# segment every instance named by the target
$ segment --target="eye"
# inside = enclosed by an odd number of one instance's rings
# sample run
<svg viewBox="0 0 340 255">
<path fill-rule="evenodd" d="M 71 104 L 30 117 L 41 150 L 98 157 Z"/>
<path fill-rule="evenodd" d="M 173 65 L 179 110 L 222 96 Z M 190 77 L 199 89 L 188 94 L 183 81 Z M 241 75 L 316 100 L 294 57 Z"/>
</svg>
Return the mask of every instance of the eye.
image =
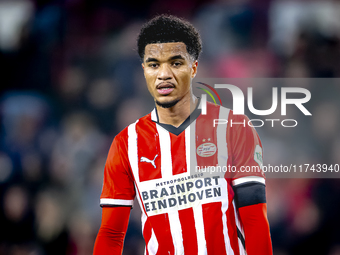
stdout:
<svg viewBox="0 0 340 255">
<path fill-rule="evenodd" d="M 173 63 L 173 66 L 178 67 L 179 67 L 183 64 L 181 63 L 183 62 L 177 61 Z"/>
<path fill-rule="evenodd" d="M 152 63 L 148 64 L 148 67 L 155 68 L 159 67 L 158 66 L 158 64 L 156 63 Z"/>
</svg>

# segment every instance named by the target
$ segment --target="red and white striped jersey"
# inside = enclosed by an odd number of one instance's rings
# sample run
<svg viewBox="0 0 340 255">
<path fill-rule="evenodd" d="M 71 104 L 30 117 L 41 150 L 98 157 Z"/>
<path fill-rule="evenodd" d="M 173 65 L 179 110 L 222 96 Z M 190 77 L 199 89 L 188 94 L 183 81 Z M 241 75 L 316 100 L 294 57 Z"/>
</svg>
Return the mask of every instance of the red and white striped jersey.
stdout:
<svg viewBox="0 0 340 255">
<path fill-rule="evenodd" d="M 100 201 L 101 206 L 131 206 L 136 195 L 142 210 L 142 230 L 146 245 L 145 253 L 150 255 L 157 254 L 215 254 L 222 255 L 245 254 L 243 243 L 243 231 L 234 202 L 234 194 L 232 186 L 252 182 L 265 182 L 262 171 L 249 173 L 241 170 L 245 166 L 259 166 L 262 162 L 262 146 L 259 138 L 254 128 L 248 125 L 248 118 L 243 115 L 233 115 L 232 111 L 226 108 L 208 103 L 206 115 L 201 115 L 197 108 L 179 128 L 159 123 L 156 109 L 129 126 L 116 136 L 110 149 L 105 167 L 103 189 Z M 201 172 L 209 166 L 214 166 L 220 169 L 233 166 L 236 171 L 225 175 L 216 173 L 206 174 Z"/>
</svg>

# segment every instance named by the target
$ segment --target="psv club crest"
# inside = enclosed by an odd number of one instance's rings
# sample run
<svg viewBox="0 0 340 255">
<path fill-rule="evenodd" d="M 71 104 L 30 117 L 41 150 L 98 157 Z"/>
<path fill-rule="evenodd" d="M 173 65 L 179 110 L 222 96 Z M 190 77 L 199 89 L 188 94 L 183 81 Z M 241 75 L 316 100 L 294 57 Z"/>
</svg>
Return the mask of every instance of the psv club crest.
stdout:
<svg viewBox="0 0 340 255">
<path fill-rule="evenodd" d="M 197 150 L 197 154 L 202 157 L 209 157 L 215 154 L 216 152 L 216 145 L 212 143 L 204 143 L 199 146 L 198 146 Z"/>
</svg>

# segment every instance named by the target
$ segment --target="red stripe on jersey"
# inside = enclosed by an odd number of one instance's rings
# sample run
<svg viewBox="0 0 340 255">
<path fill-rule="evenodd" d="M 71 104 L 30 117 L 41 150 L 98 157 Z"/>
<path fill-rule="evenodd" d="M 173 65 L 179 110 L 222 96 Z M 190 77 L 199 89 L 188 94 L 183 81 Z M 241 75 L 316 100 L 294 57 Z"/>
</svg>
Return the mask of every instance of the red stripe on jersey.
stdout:
<svg viewBox="0 0 340 255">
<path fill-rule="evenodd" d="M 159 136 L 156 127 L 156 123 L 149 121 L 139 121 L 136 125 L 138 144 L 138 168 L 144 170 L 139 172 L 140 183 L 141 182 L 154 179 L 158 179 L 162 177 L 161 172 L 161 158 L 159 140 Z M 157 167 L 155 169 L 154 165 Z M 155 164 L 150 163 L 152 162 Z"/>
<path fill-rule="evenodd" d="M 227 217 L 228 236 L 229 234 L 230 242 L 231 246 L 234 252 L 234 255 L 239 255 L 238 239 L 236 221 L 234 211 L 234 207 L 232 203 L 230 203 L 228 209 L 226 213 Z"/>
<path fill-rule="evenodd" d="M 237 171 L 243 166 L 252 166 L 259 167 L 259 163 L 254 160 L 254 156 L 255 150 L 257 145 L 263 148 L 259 137 L 254 127 L 248 125 L 249 118 L 244 115 L 234 115 L 232 111 L 230 111 L 228 123 L 227 135 L 228 151 L 229 155 L 232 155 L 232 157 L 228 158 L 228 165 L 230 164 L 236 167 Z M 243 172 L 239 171 L 228 175 L 230 177 L 234 179 L 250 176 L 257 176 L 265 178 L 263 171 Z M 231 122 L 233 124 L 231 127 Z"/>
<path fill-rule="evenodd" d="M 206 241 L 207 247 L 207 254 L 226 254 L 225 243 L 223 231 L 222 218 L 222 210 L 221 212 L 222 202 L 211 203 L 202 205 L 205 234 Z M 211 233 L 215 233 L 212 236 Z M 210 235 L 207 234 L 210 233 Z"/>
<path fill-rule="evenodd" d="M 177 213 L 179 213 L 179 219 L 181 223 L 182 229 L 183 242 L 184 250 L 184 254 L 197 254 L 198 252 L 197 240 L 197 236 L 194 217 L 193 210 L 192 208 L 186 208 L 188 209 L 181 210 Z"/>
<path fill-rule="evenodd" d="M 163 214 L 156 215 L 149 217 L 149 218 L 157 240 L 159 245 L 158 248 L 157 255 L 163 255 L 165 254 L 174 255 L 174 246 L 170 228 L 169 218 L 167 213 Z"/>
<path fill-rule="evenodd" d="M 212 104 L 207 104 L 207 111 L 210 114 L 205 115 L 201 115 L 197 118 L 196 123 L 196 142 L 197 166 L 215 166 L 218 164 L 218 160 L 217 155 L 218 155 L 216 127 L 213 126 L 213 119 L 219 119 L 219 111 L 220 107 Z M 203 152 L 207 150 L 208 153 Z M 215 148 L 215 152 L 213 153 L 214 148 Z"/>
<path fill-rule="evenodd" d="M 149 242 L 151 238 L 152 233 L 151 226 L 149 223 L 149 219 L 147 219 L 144 225 L 143 234 L 144 239 L 145 241 L 146 247 L 147 247 Z M 149 255 L 148 249 L 146 248 L 146 254 Z"/>
<path fill-rule="evenodd" d="M 228 231 L 228 235 L 230 239 L 230 243 L 235 255 L 239 255 L 239 249 L 237 229 L 235 215 L 234 206 L 232 202 L 234 197 L 234 192 L 233 190 L 230 182 L 228 182 L 228 199 L 229 203 L 228 208 L 226 212 L 227 222 Z"/>
<path fill-rule="evenodd" d="M 173 173 L 171 174 L 176 175 L 182 173 L 187 172 L 186 158 L 186 154 L 185 147 L 186 149 L 185 142 L 185 132 L 183 132 L 178 136 L 175 135 L 171 133 L 170 132 L 171 148 L 176 148 L 176 150 L 171 149 L 172 164 L 173 168 L 172 168 Z"/>
</svg>

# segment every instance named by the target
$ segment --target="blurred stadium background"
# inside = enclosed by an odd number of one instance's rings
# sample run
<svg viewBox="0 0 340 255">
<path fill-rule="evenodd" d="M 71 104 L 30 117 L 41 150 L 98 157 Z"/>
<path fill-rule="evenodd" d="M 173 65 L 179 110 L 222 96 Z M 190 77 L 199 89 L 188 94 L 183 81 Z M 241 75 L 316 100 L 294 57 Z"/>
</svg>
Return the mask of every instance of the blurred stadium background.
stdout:
<svg viewBox="0 0 340 255">
<path fill-rule="evenodd" d="M 312 1 L 254 0 L 216 1 L 198 0 L 180 1 L 148 0 L 144 1 L 82 0 L 49 1 L 45 0 L 0 0 L 0 111 L 1 115 L 0 160 L 0 255 L 91 255 L 101 218 L 99 203 L 105 159 L 113 137 L 127 125 L 151 111 L 153 104 L 146 87 L 135 44 L 136 36 L 142 23 L 156 14 L 169 13 L 189 19 L 200 31 L 204 45 L 197 78 L 225 77 L 316 78 L 336 78 L 340 76 L 340 1 Z M 275 255 L 315 254 L 340 255 L 340 181 L 336 179 L 270 178 L 267 182 L 268 212 Z M 340 83 L 335 81 L 332 87 L 320 84 L 308 87 L 312 94 L 312 100 L 308 107 L 314 116 L 307 122 L 302 121 L 300 132 L 265 129 L 259 131 L 264 147 L 265 161 L 275 164 L 280 162 L 331 163 L 340 163 L 339 105 Z M 140 215 L 137 203 L 131 215 L 129 230 L 126 237 L 124 255 L 143 255 L 144 245 L 140 230 Z M 258 96 L 257 103 L 272 97 L 269 89 Z"/>
</svg>

